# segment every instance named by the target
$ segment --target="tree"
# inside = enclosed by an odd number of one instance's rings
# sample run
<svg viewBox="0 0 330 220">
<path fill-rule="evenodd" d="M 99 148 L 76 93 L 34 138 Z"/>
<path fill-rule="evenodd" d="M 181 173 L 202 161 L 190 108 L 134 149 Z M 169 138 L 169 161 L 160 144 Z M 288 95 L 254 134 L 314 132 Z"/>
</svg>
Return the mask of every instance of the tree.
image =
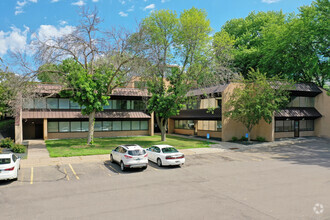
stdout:
<svg viewBox="0 0 330 220">
<path fill-rule="evenodd" d="M 330 80 L 329 57 L 329 25 L 330 2 L 327 0 L 318 0 L 310 6 L 304 6 L 300 8 L 300 12 L 297 16 L 293 16 L 288 22 L 283 25 L 273 25 L 266 28 L 265 34 L 264 43 L 261 49 L 263 56 L 260 61 L 259 66 L 262 71 L 266 71 L 267 70 L 270 75 L 274 75 L 281 73 L 294 80 L 300 82 L 315 82 L 319 87 L 324 87 L 326 81 Z"/>
<path fill-rule="evenodd" d="M 258 124 L 261 119 L 263 119 L 268 123 L 272 122 L 274 113 L 287 104 L 289 100 L 288 97 L 289 93 L 288 91 L 292 85 L 291 83 L 280 81 L 278 77 L 268 78 L 267 79 L 266 74 L 260 72 L 259 70 L 255 71 L 251 69 L 248 74 L 247 79 L 240 80 L 238 86 L 233 91 L 225 105 L 227 110 L 223 113 L 227 117 L 242 123 L 248 129 L 248 141 L 250 141 L 250 134 L 254 126 Z"/>
<path fill-rule="evenodd" d="M 186 95 L 190 88 L 198 86 L 198 82 L 203 82 L 203 71 L 210 62 L 208 54 L 209 53 L 211 44 L 209 35 L 211 31 L 210 22 L 206 17 L 206 11 L 192 8 L 189 10 L 185 10 L 178 16 L 176 12 L 169 10 L 161 10 L 153 12 L 143 20 L 140 29 L 140 33 L 143 33 L 144 39 L 144 55 L 146 59 L 145 66 L 145 73 L 143 77 L 147 82 L 148 90 L 151 96 L 148 102 L 148 110 L 155 113 L 155 117 L 158 125 L 161 131 L 161 140 L 166 141 L 166 131 L 168 123 L 168 119 L 172 116 L 178 114 L 186 99 Z"/>
<path fill-rule="evenodd" d="M 255 69 L 259 67 L 259 60 L 263 55 L 260 49 L 264 42 L 264 29 L 270 25 L 275 25 L 273 24 L 281 25 L 285 23 L 286 19 L 286 15 L 282 13 L 282 11 L 277 12 L 273 11 L 266 12 L 257 12 L 259 13 L 252 12 L 245 18 L 233 19 L 226 22 L 218 33 L 223 33 L 224 32 L 228 33 L 230 37 L 234 39 L 234 65 L 245 77 L 251 68 Z"/>
<path fill-rule="evenodd" d="M 64 76 L 63 88 L 65 91 L 60 94 L 65 95 L 69 95 L 70 99 L 79 103 L 82 107 L 82 113 L 89 115 L 89 128 L 87 144 L 93 144 L 95 113 L 103 110 L 103 105 L 108 105 L 107 101 L 115 88 L 125 85 L 128 82 L 136 75 L 139 64 L 139 47 L 139 34 L 134 34 L 134 44 L 130 33 L 122 29 L 113 29 L 110 31 L 102 31 L 98 27 L 101 21 L 96 10 L 92 11 L 82 9 L 80 24 L 73 28 L 72 32 L 63 36 L 44 39 L 37 38 L 34 42 L 36 49 L 35 59 L 40 62 L 39 74 L 47 74 L 40 76 L 42 80 L 51 78 L 49 74 Z"/>
</svg>

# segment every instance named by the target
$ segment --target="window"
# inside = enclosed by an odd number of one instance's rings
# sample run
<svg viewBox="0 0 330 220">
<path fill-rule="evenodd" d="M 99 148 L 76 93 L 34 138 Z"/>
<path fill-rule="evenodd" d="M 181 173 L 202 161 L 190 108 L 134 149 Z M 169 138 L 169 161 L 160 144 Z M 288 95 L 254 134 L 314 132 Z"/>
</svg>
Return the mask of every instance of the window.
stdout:
<svg viewBox="0 0 330 220">
<path fill-rule="evenodd" d="M 46 107 L 46 99 L 44 98 L 38 98 L 34 100 L 35 104 L 35 108 L 38 109 L 45 109 Z"/>
<path fill-rule="evenodd" d="M 291 97 L 291 101 L 288 105 L 288 107 L 314 107 L 315 99 L 315 97 L 299 97 L 293 96 Z"/>
<path fill-rule="evenodd" d="M 70 123 L 68 122 L 59 122 L 59 132 L 69 132 L 70 130 Z"/>
<path fill-rule="evenodd" d="M 219 120 L 217 122 L 217 131 L 222 131 L 222 122 L 223 121 Z"/>
<path fill-rule="evenodd" d="M 102 121 L 96 121 L 94 125 L 94 130 L 97 131 L 102 131 Z"/>
<path fill-rule="evenodd" d="M 284 121 L 283 130 L 284 132 L 288 132 L 293 131 L 293 125 L 294 121 L 290 120 L 286 120 Z"/>
<path fill-rule="evenodd" d="M 148 121 L 140 121 L 140 126 L 141 130 L 148 130 Z"/>
<path fill-rule="evenodd" d="M 23 108 L 26 109 L 33 109 L 34 107 L 34 99 L 30 98 L 26 99 L 24 99 L 23 104 Z"/>
<path fill-rule="evenodd" d="M 121 121 L 113 121 L 113 130 L 115 131 L 119 131 L 123 129 L 121 129 L 122 125 L 121 127 Z"/>
<path fill-rule="evenodd" d="M 59 99 L 59 109 L 70 109 L 69 103 L 69 99 Z"/>
<path fill-rule="evenodd" d="M 284 130 L 283 121 L 281 120 L 276 120 L 275 123 L 275 132 L 282 132 Z"/>
<path fill-rule="evenodd" d="M 112 100 L 108 100 L 108 105 L 103 106 L 104 109 L 112 109 Z"/>
<path fill-rule="evenodd" d="M 70 109 L 81 109 L 79 104 L 76 102 L 74 102 L 70 100 Z"/>
<path fill-rule="evenodd" d="M 88 121 L 83 121 L 82 124 L 81 132 L 82 131 L 84 132 L 89 131 L 89 122 Z"/>
<path fill-rule="evenodd" d="M 58 98 L 47 98 L 47 108 L 52 109 L 58 109 Z"/>
<path fill-rule="evenodd" d="M 16 155 L 13 154 L 12 157 L 13 162 L 16 162 L 17 158 Z"/>
<path fill-rule="evenodd" d="M 48 122 L 48 132 L 58 132 L 59 131 L 58 128 L 58 122 Z"/>
<path fill-rule="evenodd" d="M 112 129 L 112 122 L 110 121 L 103 121 L 103 131 L 111 131 Z"/>
<path fill-rule="evenodd" d="M 290 132 L 294 131 L 294 121 L 292 120 L 276 120 L 275 123 L 275 132 Z"/>
<path fill-rule="evenodd" d="M 140 130 L 140 121 L 132 121 L 132 130 Z"/>
<path fill-rule="evenodd" d="M 131 121 L 123 121 L 122 124 L 122 130 L 131 130 Z"/>
<path fill-rule="evenodd" d="M 194 129 L 194 121 L 192 120 L 175 120 L 175 128 L 178 129 Z"/>
<path fill-rule="evenodd" d="M 314 120 L 300 120 L 299 123 L 299 130 L 302 131 L 313 131 L 314 129 Z"/>
<path fill-rule="evenodd" d="M 75 122 L 71 122 L 71 132 L 78 132 L 82 131 L 81 127 L 81 123 L 79 120 L 78 122 L 74 121 Z"/>
</svg>

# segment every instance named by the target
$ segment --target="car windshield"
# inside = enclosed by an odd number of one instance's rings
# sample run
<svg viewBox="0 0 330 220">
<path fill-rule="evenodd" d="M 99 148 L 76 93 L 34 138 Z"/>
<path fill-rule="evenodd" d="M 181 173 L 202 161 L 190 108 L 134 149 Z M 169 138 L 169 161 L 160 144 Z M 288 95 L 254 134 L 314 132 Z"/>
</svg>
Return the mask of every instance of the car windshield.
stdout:
<svg viewBox="0 0 330 220">
<path fill-rule="evenodd" d="M 0 160 L 0 164 L 10 164 L 11 163 L 11 159 L 9 158 L 1 158 Z"/>
<path fill-rule="evenodd" d="M 135 150 L 129 150 L 128 153 L 129 155 L 134 156 L 138 156 L 146 154 L 146 151 L 141 149 L 137 149 Z"/>
<path fill-rule="evenodd" d="M 163 148 L 162 151 L 164 153 L 177 153 L 178 152 L 175 148 L 171 147 L 165 147 L 167 148 Z"/>
</svg>

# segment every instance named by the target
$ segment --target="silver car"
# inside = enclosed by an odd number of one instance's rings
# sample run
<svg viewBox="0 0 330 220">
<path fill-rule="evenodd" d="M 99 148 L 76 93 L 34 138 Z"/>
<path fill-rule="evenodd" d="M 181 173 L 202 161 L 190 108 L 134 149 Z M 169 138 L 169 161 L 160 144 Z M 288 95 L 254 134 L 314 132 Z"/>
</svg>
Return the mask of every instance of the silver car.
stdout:
<svg viewBox="0 0 330 220">
<path fill-rule="evenodd" d="M 113 162 L 117 162 L 120 166 L 121 170 L 123 171 L 127 168 L 139 168 L 146 169 L 148 165 L 148 155 L 145 149 L 144 149 L 138 145 L 121 145 L 116 148 L 116 149 L 112 150 L 112 151 L 110 155 L 110 161 Z"/>
</svg>

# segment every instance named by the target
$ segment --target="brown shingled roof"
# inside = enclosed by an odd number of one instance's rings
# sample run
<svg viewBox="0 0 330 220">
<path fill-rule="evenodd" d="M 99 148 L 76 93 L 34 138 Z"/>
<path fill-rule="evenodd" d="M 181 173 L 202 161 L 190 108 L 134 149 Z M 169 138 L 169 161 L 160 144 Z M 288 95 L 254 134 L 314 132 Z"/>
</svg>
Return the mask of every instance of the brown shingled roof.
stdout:
<svg viewBox="0 0 330 220">
<path fill-rule="evenodd" d="M 148 93 L 146 89 L 140 90 L 142 89 L 136 88 L 116 88 L 115 90 L 114 88 L 112 95 L 115 96 L 137 96 L 148 97 Z M 56 84 L 37 84 L 36 87 L 36 92 L 39 93 L 52 94 L 56 94 L 60 92 L 63 87 L 63 86 Z"/>
<path fill-rule="evenodd" d="M 323 116 L 314 108 L 289 108 L 287 109 L 283 109 L 276 113 L 275 114 L 275 118 L 318 118 Z"/>
<path fill-rule="evenodd" d="M 88 115 L 82 115 L 81 112 L 77 111 L 23 111 L 22 114 L 22 118 L 25 119 L 38 119 L 49 118 L 47 119 L 53 118 L 51 119 L 59 118 L 63 118 L 67 119 L 72 118 L 78 119 L 76 118 L 88 118 Z M 149 119 L 150 115 L 140 111 L 103 111 L 105 112 L 100 112 L 96 114 L 95 118 L 122 119 Z"/>
</svg>

